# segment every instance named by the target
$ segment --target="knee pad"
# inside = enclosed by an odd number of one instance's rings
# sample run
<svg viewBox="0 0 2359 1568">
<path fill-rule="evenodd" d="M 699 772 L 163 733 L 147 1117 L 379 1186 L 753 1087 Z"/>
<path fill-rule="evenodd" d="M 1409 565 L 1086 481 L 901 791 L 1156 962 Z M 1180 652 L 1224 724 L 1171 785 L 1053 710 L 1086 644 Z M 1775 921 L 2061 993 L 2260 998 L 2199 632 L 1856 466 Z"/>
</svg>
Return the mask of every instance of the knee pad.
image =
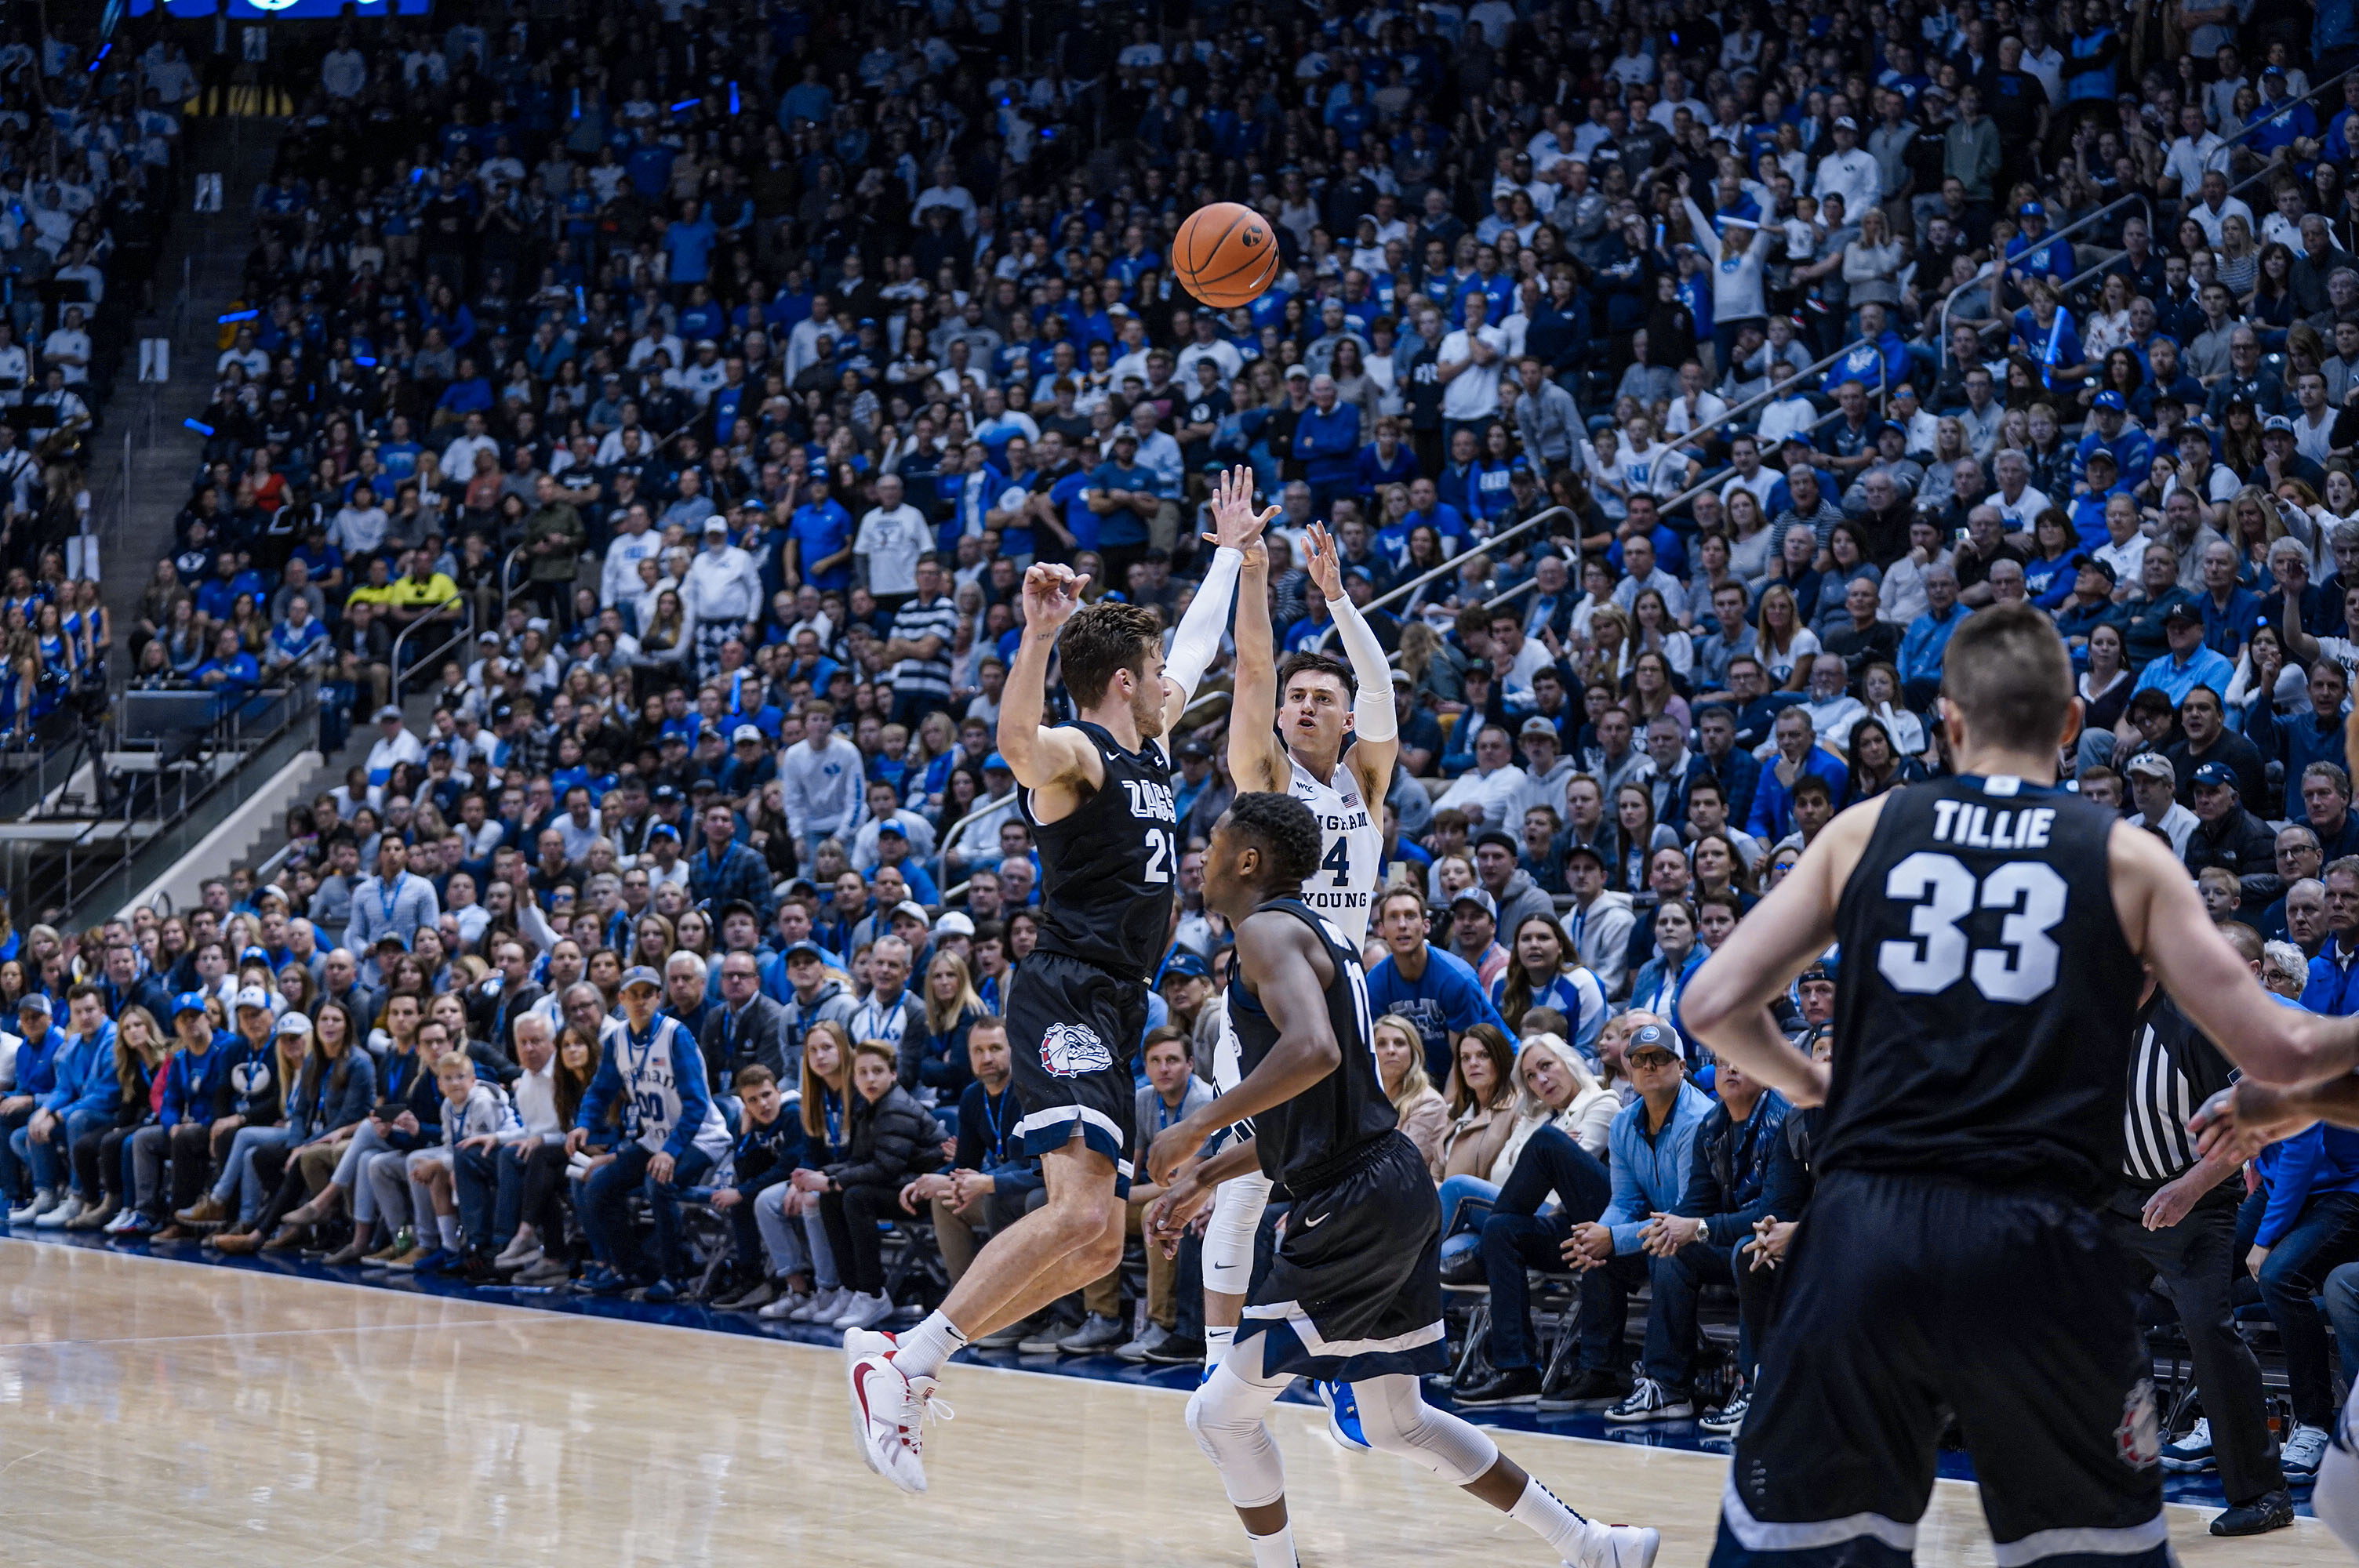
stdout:
<svg viewBox="0 0 2359 1568">
<path fill-rule="evenodd" d="M 1282 1379 L 1274 1385 L 1243 1378 L 1224 1363 L 1189 1400 L 1184 1418 L 1199 1446 L 1221 1476 L 1225 1494 L 1234 1507 L 1260 1508 L 1283 1498 L 1285 1487 L 1282 1459 L 1263 1419 L 1268 1406 L 1291 1379 Z"/>
<path fill-rule="evenodd" d="M 1499 1458 L 1496 1444 L 1484 1431 L 1450 1413 L 1425 1405 L 1416 1379 L 1401 1373 L 1354 1381 L 1351 1386 L 1359 1409 L 1363 1434 L 1372 1448 L 1412 1460 L 1449 1484 L 1462 1487 L 1484 1474 Z"/>
<path fill-rule="evenodd" d="M 1254 1174 L 1234 1178 L 1216 1189 L 1212 1212 L 1202 1241 L 1201 1264 L 1205 1289 L 1220 1294 L 1245 1295 L 1253 1269 L 1256 1238 L 1272 1184 L 1267 1178 Z"/>
</svg>

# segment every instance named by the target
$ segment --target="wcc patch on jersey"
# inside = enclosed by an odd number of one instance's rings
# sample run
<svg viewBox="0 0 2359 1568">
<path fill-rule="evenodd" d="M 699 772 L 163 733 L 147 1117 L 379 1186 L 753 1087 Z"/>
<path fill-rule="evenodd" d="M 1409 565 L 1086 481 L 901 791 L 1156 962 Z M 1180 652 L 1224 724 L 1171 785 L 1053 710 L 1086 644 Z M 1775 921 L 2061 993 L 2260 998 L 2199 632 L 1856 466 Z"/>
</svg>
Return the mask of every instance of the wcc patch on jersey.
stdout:
<svg viewBox="0 0 2359 1568">
<path fill-rule="evenodd" d="M 1087 1073 L 1111 1070 L 1114 1065 L 1112 1052 L 1095 1032 L 1083 1024 L 1052 1023 L 1044 1032 L 1039 1054 L 1043 1069 L 1058 1077 L 1074 1077 Z"/>
</svg>

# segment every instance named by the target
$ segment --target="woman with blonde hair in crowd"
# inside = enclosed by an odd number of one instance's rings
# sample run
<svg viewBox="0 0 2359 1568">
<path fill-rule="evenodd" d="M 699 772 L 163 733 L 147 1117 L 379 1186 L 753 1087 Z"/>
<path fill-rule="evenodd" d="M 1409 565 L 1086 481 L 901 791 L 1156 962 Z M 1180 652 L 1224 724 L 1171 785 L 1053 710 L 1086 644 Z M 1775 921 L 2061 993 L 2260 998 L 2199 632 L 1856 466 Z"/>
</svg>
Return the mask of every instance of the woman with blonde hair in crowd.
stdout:
<svg viewBox="0 0 2359 1568">
<path fill-rule="evenodd" d="M 83 1199 L 82 1212 L 62 1225 L 71 1229 L 96 1229 L 111 1222 L 120 1211 L 130 1188 L 125 1144 L 136 1130 L 159 1119 L 165 1083 L 162 1068 L 172 1045 L 146 1008 L 130 1003 L 117 1016 L 113 1069 L 119 1093 L 114 1123 L 84 1131 L 69 1151 L 75 1186 Z"/>
<path fill-rule="evenodd" d="M 938 1103 L 953 1107 L 973 1076 L 967 1048 L 967 1033 L 973 1022 L 985 1013 L 964 959 L 955 951 L 939 951 L 927 966 L 922 998 L 925 1011 L 927 1040 L 919 1070 L 919 1087 L 934 1090 Z"/>
<path fill-rule="evenodd" d="M 1795 595 L 1787 584 L 1774 580 L 1762 591 L 1756 606 L 1756 654 L 1776 690 L 1799 691 L 1803 688 L 1813 656 L 1821 651 L 1820 639 L 1804 624 Z"/>
<path fill-rule="evenodd" d="M 1421 1037 L 1414 1022 L 1399 1015 L 1388 1013 L 1374 1022 L 1372 1044 L 1380 1076 L 1402 1131 L 1416 1144 L 1432 1179 L 1439 1184 L 1443 1173 L 1443 1142 L 1451 1124 L 1450 1106 L 1431 1085 L 1424 1067 Z"/>
</svg>

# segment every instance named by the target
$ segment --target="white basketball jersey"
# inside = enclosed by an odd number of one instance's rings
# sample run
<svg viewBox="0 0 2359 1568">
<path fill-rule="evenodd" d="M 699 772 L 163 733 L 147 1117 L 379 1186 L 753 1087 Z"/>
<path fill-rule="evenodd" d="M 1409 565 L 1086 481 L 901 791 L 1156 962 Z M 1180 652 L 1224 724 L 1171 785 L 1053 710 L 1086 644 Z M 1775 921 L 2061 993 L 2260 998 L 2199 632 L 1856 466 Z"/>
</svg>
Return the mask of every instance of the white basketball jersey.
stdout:
<svg viewBox="0 0 2359 1568">
<path fill-rule="evenodd" d="M 603 1031 L 603 1049 L 616 1054 L 627 1101 L 625 1133 L 636 1132 L 636 1141 L 651 1151 L 660 1152 L 686 1114 L 674 1066 L 675 1040 L 679 1041 L 690 1061 L 701 1064 L 701 1050 L 678 1021 L 668 1014 L 658 1014 L 646 1048 L 635 1048 L 625 1020 L 609 1020 Z M 718 1108 L 708 1100 L 693 1142 L 718 1160 L 731 1152 L 726 1124 Z"/>
<path fill-rule="evenodd" d="M 1374 896 L 1381 872 L 1382 824 L 1363 800 L 1357 780 L 1348 766 L 1339 763 L 1331 781 L 1321 781 L 1289 754 L 1291 772 L 1288 791 L 1307 805 L 1320 822 L 1323 848 L 1319 871 L 1304 883 L 1301 899 L 1310 909 L 1332 921 L 1356 949 L 1365 941 Z"/>
</svg>

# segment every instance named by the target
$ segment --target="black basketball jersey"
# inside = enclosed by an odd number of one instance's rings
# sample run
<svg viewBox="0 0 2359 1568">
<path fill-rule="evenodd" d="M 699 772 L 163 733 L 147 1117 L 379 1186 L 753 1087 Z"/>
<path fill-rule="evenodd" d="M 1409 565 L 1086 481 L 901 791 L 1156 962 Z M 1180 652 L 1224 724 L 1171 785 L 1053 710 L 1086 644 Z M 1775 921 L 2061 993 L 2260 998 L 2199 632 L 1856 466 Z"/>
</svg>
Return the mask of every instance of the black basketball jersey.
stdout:
<svg viewBox="0 0 2359 1568">
<path fill-rule="evenodd" d="M 1962 776 L 1895 791 L 1840 899 L 1836 923 L 1840 951 L 1832 1086 L 1816 1149 L 1818 1168 L 1934 1173 L 1995 1185 L 2051 1187 L 2088 1199 L 2110 1190 L 2123 1167 L 2123 1090 L 2143 968 L 2123 938 L 2110 892 L 2106 843 L 2116 815 L 2075 795 L 2007 777 Z"/>
<path fill-rule="evenodd" d="M 1277 899 L 1261 903 L 1255 912 L 1281 911 L 1305 922 L 1329 948 L 1335 973 L 1324 990 L 1331 1022 L 1341 1053 L 1341 1064 L 1326 1078 L 1290 1100 L 1254 1117 L 1255 1140 L 1262 1172 L 1294 1195 L 1317 1190 L 1366 1143 L 1395 1130 L 1398 1120 L 1383 1086 L 1373 1051 L 1372 1019 L 1365 978 L 1357 948 L 1332 922 L 1296 899 Z M 1242 1071 L 1249 1075 L 1278 1042 L 1278 1031 L 1241 974 L 1230 989 L 1229 1019 L 1236 1036 Z"/>
<path fill-rule="evenodd" d="M 1083 793 L 1073 813 L 1045 824 L 1035 816 L 1030 790 L 1023 790 L 1020 807 L 1033 829 L 1041 864 L 1039 950 L 1073 957 L 1143 983 L 1151 979 L 1169 943 L 1170 914 L 1180 852 L 1170 766 L 1159 743 L 1149 739 L 1136 753 L 1124 749 L 1103 727 L 1077 721 L 1076 728 L 1098 748 L 1105 773 L 1103 787 Z"/>
</svg>

